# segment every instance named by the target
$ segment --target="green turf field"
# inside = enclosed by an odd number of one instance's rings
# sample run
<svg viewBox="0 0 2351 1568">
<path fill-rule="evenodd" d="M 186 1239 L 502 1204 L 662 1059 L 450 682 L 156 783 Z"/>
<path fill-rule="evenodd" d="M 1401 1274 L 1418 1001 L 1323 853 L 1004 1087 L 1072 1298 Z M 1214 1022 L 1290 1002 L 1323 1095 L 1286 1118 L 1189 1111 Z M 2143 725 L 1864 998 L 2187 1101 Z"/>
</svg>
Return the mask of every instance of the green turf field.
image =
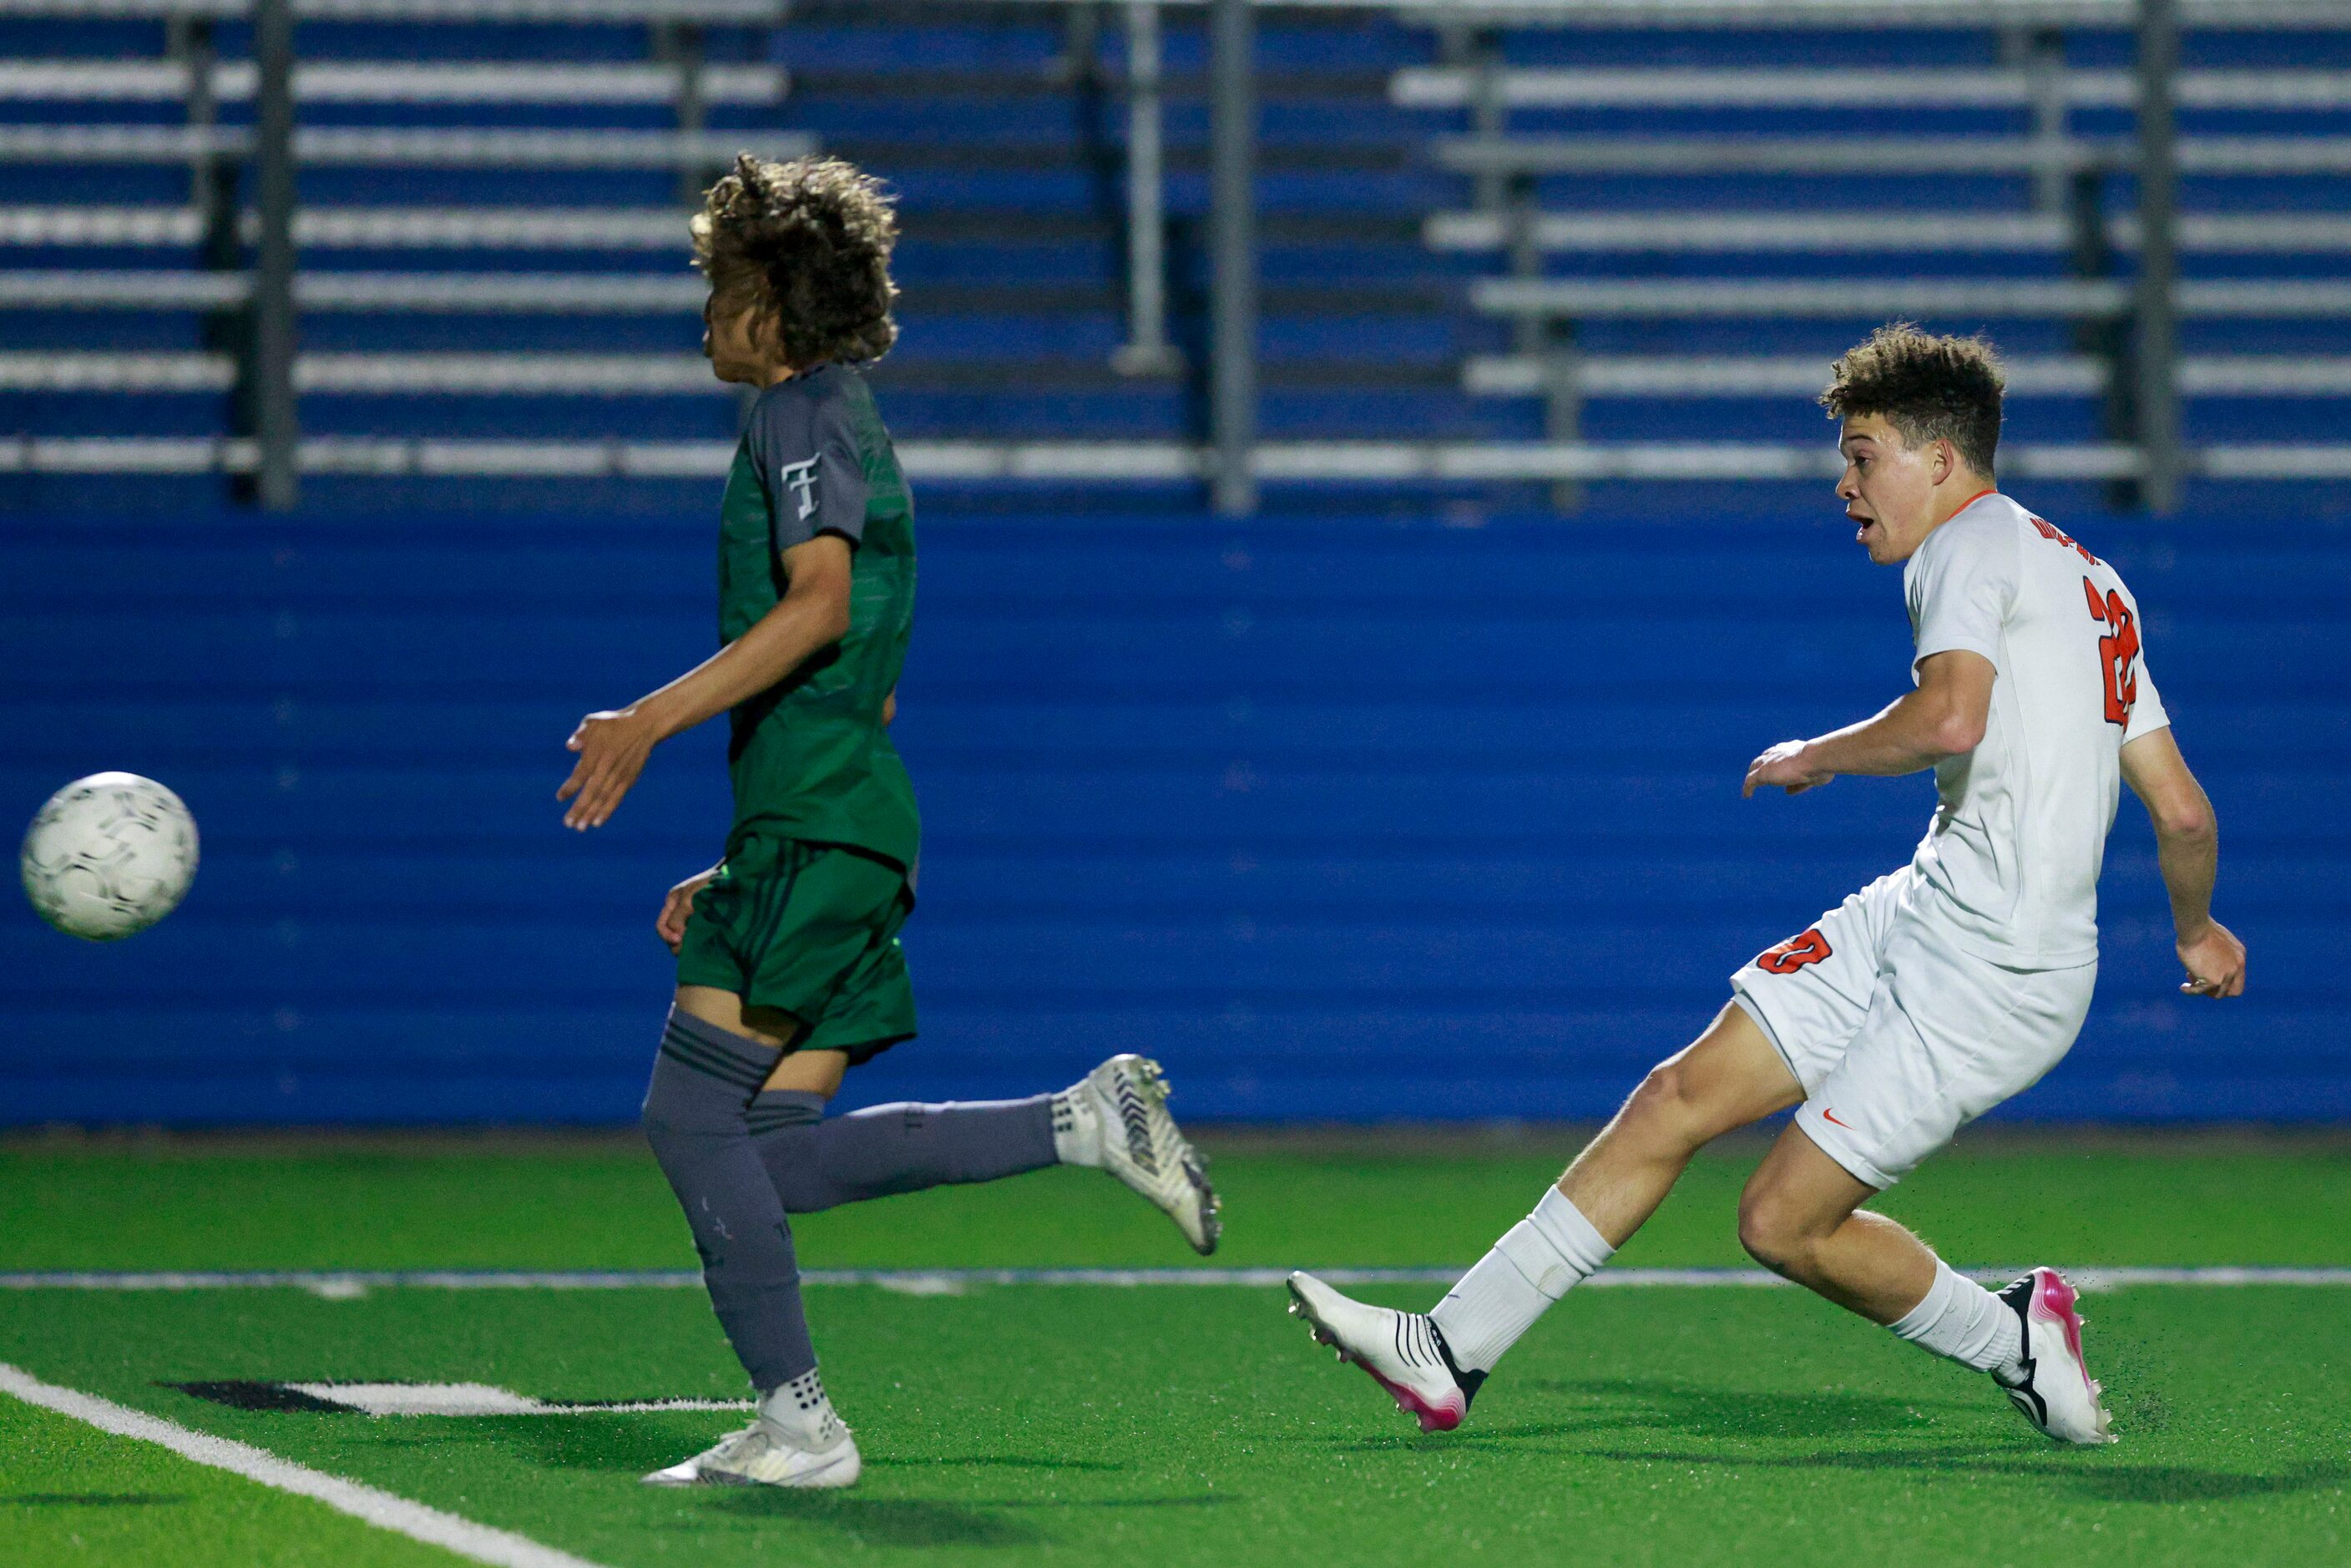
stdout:
<svg viewBox="0 0 2351 1568">
<path fill-rule="evenodd" d="M 0 1358 L 35 1375 L 517 1533 L 606 1566 L 810 1561 L 1013 1563 L 1094 1553 L 1154 1563 L 1399 1563 L 1467 1552 L 1521 1563 L 1748 1564 L 1777 1553 L 1904 1563 L 2344 1563 L 2351 1551 L 2351 1288 L 2133 1288 L 2088 1298 L 2089 1343 L 2124 1441 L 2102 1452 L 2056 1451 L 2024 1427 L 1988 1386 L 1792 1290 L 1591 1288 L 1573 1295 L 1510 1356 L 1459 1435 L 1422 1438 L 1360 1375 L 1313 1349 L 1272 1288 L 1029 1286 L 922 1295 L 862 1286 L 816 1286 L 810 1306 L 830 1385 L 867 1455 L 866 1479 L 849 1494 L 644 1490 L 635 1476 L 697 1448 L 737 1417 L 684 1411 L 426 1417 L 230 1408 L 164 1385 L 216 1381 L 482 1383 L 553 1402 L 739 1396 L 740 1377 L 697 1291 L 373 1289 L 347 1300 L 296 1290 L 0 1291 Z M 628 1142 L 444 1142 L 351 1144 L 0 1144 L 0 1270 L 682 1269 L 693 1258 L 658 1173 Z M 1976 1137 L 1886 1202 L 1963 1263 L 2351 1265 L 2351 1145 L 2216 1138 L 2070 1143 Z M 460 1561 L 296 1499 L 0 1396 L 0 1563 L 370 1564 Z M 1400 1137 L 1212 1144 L 1230 1223 L 1219 1265 L 1462 1265 L 1528 1207 L 1571 1145 L 1563 1134 L 1506 1142 Z M 917 1195 L 807 1219 L 798 1227 L 808 1267 L 1179 1266 L 1191 1258 L 1161 1219 L 1095 1173 L 1049 1172 L 986 1188 Z M 1739 1264 L 1729 1214 L 1751 1145 L 1708 1160 L 1622 1260 L 1626 1266 Z M 1433 1287 L 1367 1290 L 1366 1295 L 1426 1305 Z"/>
</svg>

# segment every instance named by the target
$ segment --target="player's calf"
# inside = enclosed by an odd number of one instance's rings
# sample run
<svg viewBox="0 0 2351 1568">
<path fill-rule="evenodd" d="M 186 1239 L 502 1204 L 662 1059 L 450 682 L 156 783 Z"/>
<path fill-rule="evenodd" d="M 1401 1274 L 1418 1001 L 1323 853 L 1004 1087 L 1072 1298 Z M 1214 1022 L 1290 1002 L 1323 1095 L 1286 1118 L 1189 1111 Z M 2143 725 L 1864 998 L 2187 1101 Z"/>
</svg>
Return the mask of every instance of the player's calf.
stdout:
<svg viewBox="0 0 2351 1568">
<path fill-rule="evenodd" d="M 751 1143 L 746 1108 L 777 1059 L 773 1047 L 674 1009 L 667 1023 L 643 1106 L 643 1125 L 648 1141 L 688 1220 L 714 1309 L 755 1388 L 782 1387 L 814 1367 L 815 1358 L 800 1299 L 796 1253 L 786 1214 Z"/>
<path fill-rule="evenodd" d="M 770 1089 L 753 1100 L 747 1116 L 755 1147 L 788 1213 L 796 1215 L 935 1186 L 992 1181 L 1057 1164 L 1050 1094 L 1016 1101 L 885 1104 L 827 1119 L 825 1095 Z"/>
</svg>

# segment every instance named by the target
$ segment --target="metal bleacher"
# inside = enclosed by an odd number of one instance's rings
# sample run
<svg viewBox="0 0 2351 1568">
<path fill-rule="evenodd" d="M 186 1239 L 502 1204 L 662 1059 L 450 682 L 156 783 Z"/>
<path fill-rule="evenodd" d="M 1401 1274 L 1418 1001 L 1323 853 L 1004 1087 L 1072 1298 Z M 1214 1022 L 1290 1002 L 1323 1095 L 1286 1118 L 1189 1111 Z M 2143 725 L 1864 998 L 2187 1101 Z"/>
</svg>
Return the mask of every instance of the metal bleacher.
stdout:
<svg viewBox="0 0 2351 1568">
<path fill-rule="evenodd" d="M 434 443 L 467 437 L 476 467 L 530 463 L 528 443 L 601 425 L 656 437 L 721 439 L 727 426 L 694 347 L 701 286 L 683 264 L 685 203 L 743 146 L 790 156 L 814 142 L 779 121 L 789 77 L 765 56 L 772 7 L 733 0 L 546 0 L 457 7 L 308 0 L 294 80 L 302 351 L 295 363 L 308 472 L 431 467 Z M 247 256 L 257 229 L 250 172 L 256 71 L 238 8 L 173 0 L 3 22 L 18 57 L 0 65 L 0 95 L 16 122 L 1 129 L 1 307 L 11 328 L 0 383 L 18 438 L 10 467 L 197 473 L 254 465 L 238 339 L 254 281 Z"/>
<path fill-rule="evenodd" d="M 697 355 L 699 279 L 684 267 L 684 202 L 738 146 L 782 156 L 821 144 L 887 176 L 902 194 L 908 232 L 897 256 L 909 331 L 876 374 L 910 469 L 943 482 L 1004 475 L 1187 481 L 1198 469 L 1204 41 L 1196 16 L 1167 28 L 1167 263 L 1175 353 L 1133 361 L 1122 275 L 1123 33 L 1091 6 L 804 4 L 784 10 L 735 0 L 522 0 L 465 14 L 397 0 L 298 0 L 300 354 L 295 364 L 305 474 L 688 477 L 723 470 L 736 408 Z M 0 129 L 0 316 L 15 328 L 0 362 L 0 405 L 13 412 L 0 469 L 248 472 L 256 459 L 232 339 L 253 285 L 246 258 L 257 219 L 236 192 L 256 79 L 239 35 L 205 24 L 186 0 L 156 0 L 150 13 L 16 22 L 0 90 L 19 124 Z M 1450 183 L 1419 164 L 1414 117 L 1385 100 L 1391 72 L 1426 54 L 1421 34 L 1378 16 L 1306 15 L 1268 30 L 1259 221 L 1264 283 L 1263 429 L 1274 442 L 1414 426 L 1432 399 L 1475 410 L 1455 388 L 1465 329 L 1446 275 L 1468 269 L 1421 246 L 1417 225 Z"/>
<path fill-rule="evenodd" d="M 2185 0 L 2177 152 L 2180 440 L 2141 432 L 2133 6 L 2117 0 L 1792 0 L 1786 5 L 1525 0 L 1393 10 L 1266 5 L 1256 29 L 1254 473 L 1273 483 L 1497 485 L 1630 478 L 1817 477 L 1828 457 L 1808 402 L 1828 356 L 1889 316 L 1992 333 L 2016 361 L 2011 471 L 2127 486 L 2163 450 L 2192 478 L 2317 480 L 2351 475 L 2339 418 L 2351 382 L 2351 25 L 2325 5 L 2283 0 Z M 1185 487 L 1213 469 L 1206 8 L 980 0 L 291 0 L 300 42 L 292 80 L 298 468 L 342 500 L 374 495 L 492 505 L 488 480 L 585 478 L 607 488 L 708 481 L 726 463 L 738 406 L 695 353 L 700 282 L 684 266 L 684 211 L 734 151 L 834 150 L 888 177 L 903 195 L 904 339 L 875 376 L 911 473 L 933 488 L 1017 479 Z M 39 505 L 132 476 L 213 487 L 259 466 L 255 100 L 261 91 L 246 0 L 5 0 L 0 12 L 0 471 Z M 1165 137 L 1149 219 L 1132 203 L 1144 125 Z M 1164 56 L 1145 121 L 1134 20 L 1143 15 Z"/>
<path fill-rule="evenodd" d="M 1625 440 L 1697 417 L 1727 441 L 1788 440 L 1802 434 L 1824 359 L 1876 320 L 1907 317 L 1946 329 L 1988 329 L 2014 357 L 2013 469 L 2044 478 L 2127 479 L 2137 475 L 2129 317 L 2141 239 L 2130 11 L 2065 30 L 2018 5 L 2008 26 L 1808 26 L 1802 5 L 1785 8 L 1779 26 L 1626 33 L 1547 26 L 1540 16 L 1446 28 L 1443 64 L 1397 73 L 1394 100 L 1429 115 L 1435 161 L 1466 178 L 1468 202 L 1428 218 L 1431 248 L 1485 259 L 1469 307 L 1509 328 L 1510 349 L 1465 361 L 1462 385 L 1479 396 L 1539 401 L 1552 442 Z M 2351 139 L 2351 14 L 2210 5 L 2188 12 L 2177 104 L 2180 436 L 2189 470 L 2232 479 L 2351 474 L 2340 401 L 2351 389 L 2351 211 L 2343 206 Z"/>
</svg>

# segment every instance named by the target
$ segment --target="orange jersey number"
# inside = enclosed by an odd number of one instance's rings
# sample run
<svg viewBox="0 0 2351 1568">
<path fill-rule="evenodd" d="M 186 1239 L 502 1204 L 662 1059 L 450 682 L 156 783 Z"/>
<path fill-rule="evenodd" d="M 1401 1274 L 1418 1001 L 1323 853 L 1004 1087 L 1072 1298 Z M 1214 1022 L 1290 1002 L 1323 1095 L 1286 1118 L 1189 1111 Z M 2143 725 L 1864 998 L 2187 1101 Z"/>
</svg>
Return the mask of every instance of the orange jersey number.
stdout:
<svg viewBox="0 0 2351 1568">
<path fill-rule="evenodd" d="M 1805 931 L 1764 951 L 1754 962 L 1766 972 L 1781 975 L 1791 974 L 1808 965 L 1818 963 L 1832 956 L 1832 948 L 1821 931 L 1816 927 Z"/>
<path fill-rule="evenodd" d="M 2103 595 L 2093 581 L 2085 577 L 2084 580 L 2091 617 L 2108 631 L 2098 640 L 2105 689 L 2105 718 L 2111 723 L 2126 726 L 2137 699 L 2137 681 L 2133 665 L 2140 652 L 2141 645 L 2136 620 L 2119 592 L 2109 591 Z"/>
</svg>

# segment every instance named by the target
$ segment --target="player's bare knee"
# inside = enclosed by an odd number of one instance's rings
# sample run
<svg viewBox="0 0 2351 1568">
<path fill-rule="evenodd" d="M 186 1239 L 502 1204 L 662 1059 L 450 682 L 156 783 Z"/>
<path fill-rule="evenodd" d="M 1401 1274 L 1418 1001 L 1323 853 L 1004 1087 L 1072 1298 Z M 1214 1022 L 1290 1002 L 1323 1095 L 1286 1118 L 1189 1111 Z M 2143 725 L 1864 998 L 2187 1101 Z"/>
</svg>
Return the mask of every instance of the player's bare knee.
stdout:
<svg viewBox="0 0 2351 1568">
<path fill-rule="evenodd" d="M 1681 1056 L 1673 1057 L 1651 1069 L 1628 1101 L 1624 1118 L 1646 1132 L 1653 1132 L 1695 1146 L 1705 1139 L 1696 1134 L 1703 1114 L 1696 1097 L 1696 1087 Z"/>
<path fill-rule="evenodd" d="M 1758 1263 L 1785 1277 L 1797 1278 L 1802 1275 L 1815 1238 L 1792 1207 L 1769 1188 L 1750 1188 L 1740 1197 L 1737 1229 L 1742 1249 Z"/>
</svg>

